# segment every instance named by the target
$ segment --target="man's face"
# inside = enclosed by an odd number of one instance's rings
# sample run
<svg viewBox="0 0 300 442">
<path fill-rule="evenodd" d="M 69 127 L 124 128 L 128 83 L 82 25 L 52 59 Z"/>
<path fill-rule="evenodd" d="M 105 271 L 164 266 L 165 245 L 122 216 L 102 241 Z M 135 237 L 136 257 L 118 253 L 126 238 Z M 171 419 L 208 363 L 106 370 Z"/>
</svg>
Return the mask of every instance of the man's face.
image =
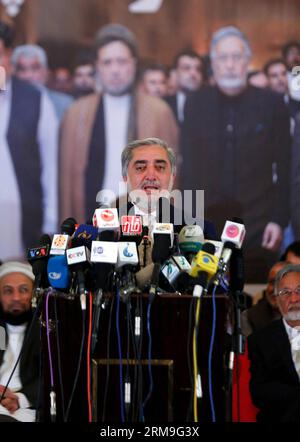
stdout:
<svg viewBox="0 0 300 442">
<path fill-rule="evenodd" d="M 215 55 L 212 60 L 212 66 L 216 83 L 219 88 L 227 95 L 238 95 L 245 87 L 247 83 L 247 71 L 249 59 L 246 55 L 244 43 L 239 37 L 234 36 L 230 36 L 224 38 L 218 42 L 215 48 Z"/>
<path fill-rule="evenodd" d="M 42 85 L 46 84 L 48 72 L 46 68 L 42 65 L 37 57 L 27 58 L 29 57 L 20 56 L 17 61 L 17 63 L 14 69 L 14 72 L 17 77 L 22 80 L 27 81 L 33 84 L 38 84 Z"/>
<path fill-rule="evenodd" d="M 30 310 L 33 286 L 33 282 L 27 276 L 20 273 L 13 273 L 3 276 L 0 281 L 0 301 L 4 312 L 17 316 L 25 312 Z"/>
<path fill-rule="evenodd" d="M 285 319 L 290 325 L 300 325 L 300 272 L 290 272 L 281 279 L 279 286 L 279 292 L 281 295 L 276 296 L 277 305 L 282 315 Z M 299 292 L 298 295 L 295 291 Z"/>
<path fill-rule="evenodd" d="M 172 173 L 171 168 L 171 164 L 166 151 L 163 147 L 156 145 L 152 145 L 150 146 L 143 146 L 136 148 L 132 152 L 132 158 L 128 166 L 127 177 L 124 178 L 128 185 L 128 193 L 138 190 L 142 190 L 147 198 L 147 201 L 143 201 L 141 204 L 148 207 L 150 203 L 154 203 L 161 191 L 166 190 L 171 191 L 175 177 Z"/>
<path fill-rule="evenodd" d="M 158 70 L 149 70 L 147 71 L 146 71 L 143 77 L 143 81 L 142 82 L 145 93 L 154 96 L 161 98 L 167 95 L 167 81 L 166 76 L 162 71 Z"/>
<path fill-rule="evenodd" d="M 6 75 L 9 75 L 10 73 L 11 68 L 10 63 L 10 59 L 12 51 L 10 48 L 6 48 L 4 44 L 3 40 L 0 39 L 0 66 L 3 67 L 6 73 Z"/>
<path fill-rule="evenodd" d="M 95 75 L 94 68 L 92 64 L 88 64 L 86 65 L 82 65 L 77 67 L 75 70 L 73 78 L 73 82 L 75 87 L 81 90 L 93 90 L 95 87 Z"/>
<path fill-rule="evenodd" d="M 276 64 L 271 65 L 268 70 L 268 74 L 269 86 L 273 91 L 283 94 L 287 94 L 288 90 L 287 70 L 284 64 L 280 63 L 276 63 Z"/>
<path fill-rule="evenodd" d="M 133 56 L 129 48 L 123 43 L 119 41 L 114 41 L 104 46 L 98 50 L 97 61 L 97 67 L 103 91 L 114 96 L 120 96 L 129 92 L 135 80 L 136 68 L 136 60 Z"/>
<path fill-rule="evenodd" d="M 201 61 L 195 57 L 191 57 L 187 55 L 184 55 L 179 58 L 176 71 L 177 73 L 177 77 L 179 89 L 185 92 L 189 92 L 197 90 L 201 85 L 203 81 L 203 78 L 201 70 Z"/>
<path fill-rule="evenodd" d="M 285 60 L 290 70 L 291 69 L 294 67 L 300 65 L 300 50 L 297 46 L 293 46 L 288 50 Z"/>
</svg>

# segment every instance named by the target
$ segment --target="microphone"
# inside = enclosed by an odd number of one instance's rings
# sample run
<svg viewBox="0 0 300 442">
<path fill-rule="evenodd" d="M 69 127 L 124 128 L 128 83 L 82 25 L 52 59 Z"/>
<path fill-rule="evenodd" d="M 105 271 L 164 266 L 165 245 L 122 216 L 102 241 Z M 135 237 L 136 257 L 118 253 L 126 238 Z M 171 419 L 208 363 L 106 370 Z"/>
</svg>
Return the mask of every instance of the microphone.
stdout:
<svg viewBox="0 0 300 442">
<path fill-rule="evenodd" d="M 97 228 L 99 233 L 110 230 L 114 232 L 117 238 L 119 235 L 120 225 L 119 223 L 118 212 L 116 208 L 100 208 L 95 210 L 93 217 L 93 226 Z"/>
<path fill-rule="evenodd" d="M 121 282 L 120 296 L 123 301 L 127 302 L 131 294 L 139 291 L 136 286 L 135 273 L 136 268 L 139 264 L 139 259 L 138 255 L 137 246 L 135 242 L 118 242 L 118 254 L 117 269 L 122 271 Z"/>
<path fill-rule="evenodd" d="M 87 224 L 83 224 L 79 225 L 74 234 L 73 239 L 73 244 L 75 240 L 77 245 L 82 245 L 86 247 L 90 250 L 91 248 L 92 242 L 97 239 L 98 235 L 98 229 L 95 227 L 91 225 Z"/>
<path fill-rule="evenodd" d="M 203 231 L 201 227 L 197 225 L 187 225 L 182 228 L 179 234 L 179 247 L 181 252 L 188 260 L 191 264 L 193 258 L 201 249 L 203 245 L 204 241 L 204 236 Z"/>
<path fill-rule="evenodd" d="M 211 243 L 205 243 L 203 246 L 201 251 L 199 251 L 192 262 L 191 267 L 190 276 L 197 278 L 199 271 L 204 271 L 207 275 L 209 280 L 214 277 L 217 272 L 218 268 L 218 262 L 219 262 L 218 258 L 214 255 L 215 251 L 215 246 Z"/>
<path fill-rule="evenodd" d="M 61 227 L 61 233 L 64 234 L 65 234 L 71 237 L 74 233 L 76 229 L 77 223 L 77 222 L 73 217 L 69 217 L 63 221 L 60 227 Z"/>
<path fill-rule="evenodd" d="M 70 266 L 76 275 L 77 282 L 78 286 L 78 290 L 80 297 L 82 310 L 86 310 L 86 301 L 85 272 L 89 266 L 90 258 L 90 251 L 85 245 L 81 245 L 82 241 L 76 238 L 73 238 L 72 244 L 73 248 L 67 249 L 66 253 L 68 265 Z"/>
<path fill-rule="evenodd" d="M 48 262 L 47 269 L 48 279 L 51 286 L 52 287 L 59 290 L 65 290 L 69 288 L 70 284 L 70 273 L 69 269 L 66 254 L 61 256 L 54 256 L 50 258 Z"/>
<path fill-rule="evenodd" d="M 128 216 L 130 215 L 126 216 L 122 216 L 121 219 L 121 238 L 126 237 L 134 238 L 137 237 L 141 239 L 142 232 L 143 232 L 142 218 L 140 215 Z"/>
<path fill-rule="evenodd" d="M 73 218 L 67 218 L 62 222 L 61 227 L 61 233 L 59 234 L 54 234 L 53 237 L 50 251 L 50 255 L 64 255 L 67 248 L 70 247 L 71 243 L 71 237 L 73 234 L 76 228 L 76 220 Z"/>
<path fill-rule="evenodd" d="M 228 265 L 231 258 L 232 254 L 235 249 L 241 249 L 245 237 L 246 231 L 243 223 L 240 219 L 238 220 L 242 222 L 226 221 L 221 237 L 221 239 L 224 244 L 223 251 L 220 260 L 220 265 L 219 263 L 221 273 L 226 273 L 228 269 Z"/>
<path fill-rule="evenodd" d="M 152 259 L 154 266 L 151 278 L 149 296 L 153 301 L 158 285 L 159 279 L 159 275 L 161 268 L 161 264 L 169 258 L 170 254 L 170 250 L 173 245 L 174 238 L 174 234 L 173 225 L 169 223 L 167 224 L 160 223 L 156 223 L 153 230 L 153 234 L 154 242 L 152 252 Z"/>
<path fill-rule="evenodd" d="M 37 247 L 29 248 L 27 252 L 27 261 L 31 264 L 33 272 L 35 276 L 35 292 L 38 296 L 40 293 L 42 288 L 48 288 L 49 284 L 47 276 L 47 264 L 49 257 L 50 253 L 51 239 L 48 234 L 44 234 L 40 239 Z"/>
</svg>

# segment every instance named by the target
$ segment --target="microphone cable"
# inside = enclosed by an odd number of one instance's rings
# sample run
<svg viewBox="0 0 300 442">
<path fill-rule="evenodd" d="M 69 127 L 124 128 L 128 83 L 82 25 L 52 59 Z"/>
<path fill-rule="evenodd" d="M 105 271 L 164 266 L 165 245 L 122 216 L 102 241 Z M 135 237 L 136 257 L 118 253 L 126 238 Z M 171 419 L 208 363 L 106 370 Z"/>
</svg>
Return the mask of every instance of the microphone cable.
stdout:
<svg viewBox="0 0 300 442">
<path fill-rule="evenodd" d="M 148 345 L 148 367 L 149 387 L 148 392 L 146 397 L 142 405 L 142 417 L 144 422 L 145 420 L 144 414 L 145 408 L 145 407 L 151 396 L 153 391 L 153 379 L 151 362 L 152 346 L 151 324 L 150 320 L 151 318 L 151 309 L 154 298 L 149 297 L 147 312 L 147 323 Z"/>
<path fill-rule="evenodd" d="M 57 297 L 55 293 L 54 295 L 54 310 L 56 329 L 56 338 L 57 352 L 58 368 L 59 380 L 61 397 L 62 409 L 63 419 L 64 421 L 65 415 L 65 402 L 64 391 L 62 375 L 61 353 L 59 334 L 59 325 L 57 309 Z"/>
<path fill-rule="evenodd" d="M 91 350 L 92 328 L 92 307 L 93 309 L 92 300 L 92 294 L 90 291 L 88 299 L 89 310 L 88 323 L 88 330 L 87 351 L 87 391 L 88 413 L 88 422 L 91 423 L 92 421 L 92 411 L 91 390 Z"/>
<path fill-rule="evenodd" d="M 106 416 L 106 412 L 107 400 L 109 383 L 110 375 L 110 367 L 109 363 L 110 355 L 110 345 L 111 333 L 112 319 L 112 315 L 115 299 L 116 298 L 112 296 L 110 297 L 111 301 L 108 324 L 107 339 L 107 350 L 106 359 L 107 363 L 106 368 L 106 377 L 104 390 L 103 401 L 102 418 L 102 422 L 105 422 Z"/>
<path fill-rule="evenodd" d="M 134 416 L 136 415 L 135 411 L 136 405 L 136 400 L 138 385 L 138 355 L 137 357 L 138 350 L 136 344 L 135 337 L 132 320 L 131 309 L 131 301 L 127 307 L 127 314 L 129 318 L 130 335 L 131 337 L 132 342 L 133 354 L 134 371 L 132 395 L 132 413 L 131 411 L 132 421 L 134 422 L 136 421 Z"/>
<path fill-rule="evenodd" d="M 215 408 L 214 403 L 213 393 L 212 382 L 212 357 L 215 338 L 216 322 L 216 300 L 215 298 L 217 286 L 215 284 L 212 294 L 213 317 L 212 326 L 212 330 L 210 342 L 208 361 L 208 371 L 209 391 L 210 405 L 212 422 L 216 422 Z"/>
<path fill-rule="evenodd" d="M 71 406 L 74 396 L 75 391 L 78 381 L 81 365 L 83 356 L 83 352 L 85 339 L 85 335 L 86 315 L 86 310 L 81 308 L 82 316 L 82 334 L 80 348 L 79 356 L 77 366 L 76 372 L 72 389 L 68 404 L 66 411 L 64 423 L 65 422 L 69 421 L 68 420 L 69 415 Z"/>
<path fill-rule="evenodd" d="M 132 393 L 131 389 L 130 370 L 130 336 L 131 338 L 130 331 L 130 319 L 131 321 L 130 312 L 130 303 L 129 298 L 126 302 L 126 330 L 127 340 L 126 359 L 126 363 L 125 386 L 124 398 L 125 410 L 125 417 L 127 422 L 129 421 L 129 417 L 131 402 Z"/>
<path fill-rule="evenodd" d="M 198 344 L 199 321 L 200 317 L 200 308 L 201 304 L 200 297 L 197 297 L 195 305 L 195 323 L 193 333 L 193 388 L 193 410 L 194 422 L 198 422 L 198 400 L 201 396 L 201 380 L 198 365 L 198 350 L 197 352 Z"/>
<path fill-rule="evenodd" d="M 137 413 L 136 418 L 139 422 L 143 422 L 143 376 L 142 355 L 143 333 L 143 299 L 142 295 L 137 295 L 137 301 L 135 313 L 135 341 L 137 350 L 138 372 L 138 378 L 137 382 L 138 386 L 137 393 Z"/>
<path fill-rule="evenodd" d="M 125 411 L 123 392 L 123 377 L 122 356 L 122 349 L 121 344 L 120 327 L 119 329 L 120 323 L 120 292 L 118 286 L 116 289 L 116 297 L 117 301 L 116 306 L 116 325 L 117 341 L 118 345 L 119 365 L 119 375 L 120 397 L 120 408 L 121 422 L 124 423 L 125 421 L 125 414 L 124 409 Z"/>
<path fill-rule="evenodd" d="M 191 363 L 191 348 L 192 340 L 191 340 L 193 324 L 193 317 L 195 317 L 195 299 L 196 298 L 192 297 L 189 308 L 188 330 L 187 339 L 187 360 L 188 370 L 190 381 L 191 387 L 191 391 L 188 408 L 186 416 L 186 422 L 189 422 L 191 414 L 193 401 L 194 382 L 194 378 Z"/>
</svg>

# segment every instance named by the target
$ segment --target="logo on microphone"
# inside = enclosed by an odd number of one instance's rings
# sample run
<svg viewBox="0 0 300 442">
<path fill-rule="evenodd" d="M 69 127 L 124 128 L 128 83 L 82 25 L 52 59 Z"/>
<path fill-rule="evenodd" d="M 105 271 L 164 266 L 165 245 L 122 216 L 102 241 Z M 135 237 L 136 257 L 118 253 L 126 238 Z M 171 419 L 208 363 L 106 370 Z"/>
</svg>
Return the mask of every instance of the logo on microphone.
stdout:
<svg viewBox="0 0 300 442">
<path fill-rule="evenodd" d="M 88 240 L 92 238 L 92 234 L 87 232 L 85 229 L 84 231 L 78 234 L 77 238 Z"/>
<path fill-rule="evenodd" d="M 84 255 L 84 251 L 78 251 L 80 252 L 68 253 L 68 259 L 70 259 L 70 260 L 84 257 L 85 253 Z"/>
<path fill-rule="evenodd" d="M 52 243 L 52 247 L 57 248 L 65 248 L 67 244 L 67 236 L 65 235 L 54 235 L 53 241 Z"/>
<path fill-rule="evenodd" d="M 122 216 L 121 219 L 122 233 L 125 235 L 141 235 L 142 233 L 142 221 L 140 216 Z"/>
<path fill-rule="evenodd" d="M 231 224 L 227 227 L 226 231 L 226 235 L 230 238 L 234 238 L 238 236 L 239 234 L 239 229 L 236 225 L 232 224 Z"/>
<path fill-rule="evenodd" d="M 214 263 L 214 260 L 210 254 L 204 254 L 200 257 L 202 257 L 202 262 L 205 264 L 209 264 Z"/>
<path fill-rule="evenodd" d="M 62 273 L 60 272 L 50 272 L 49 274 L 49 278 L 53 280 L 57 280 L 61 279 L 62 275 Z"/>
<path fill-rule="evenodd" d="M 101 211 L 101 217 L 103 221 L 108 222 L 112 221 L 114 218 L 114 212 L 109 209 L 105 209 Z"/>
<path fill-rule="evenodd" d="M 93 253 L 94 255 L 98 254 L 99 255 L 103 254 L 104 250 L 102 246 L 96 246 L 94 247 L 93 248 Z"/>
<path fill-rule="evenodd" d="M 46 257 L 48 254 L 48 246 L 44 246 L 46 247 L 41 247 L 29 249 L 28 254 L 28 259 L 37 259 Z"/>
<path fill-rule="evenodd" d="M 133 256 L 133 253 L 130 252 L 128 247 L 127 245 L 123 251 L 123 254 L 124 256 L 129 258 Z"/>
</svg>

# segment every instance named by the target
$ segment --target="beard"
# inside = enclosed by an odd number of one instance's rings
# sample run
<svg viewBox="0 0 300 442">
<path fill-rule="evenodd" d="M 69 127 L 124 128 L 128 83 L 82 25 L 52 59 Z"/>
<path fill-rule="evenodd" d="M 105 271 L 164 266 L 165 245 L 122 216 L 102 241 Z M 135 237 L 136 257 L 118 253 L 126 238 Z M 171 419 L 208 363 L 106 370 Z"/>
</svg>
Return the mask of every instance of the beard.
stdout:
<svg viewBox="0 0 300 442">
<path fill-rule="evenodd" d="M 215 79 L 220 89 L 226 89 L 234 91 L 236 90 L 238 91 L 244 87 L 247 83 L 247 81 L 246 77 L 225 77 L 221 78 Z"/>
<path fill-rule="evenodd" d="M 285 315 L 283 315 L 285 320 L 288 321 L 300 321 L 300 310 L 298 310 L 294 309 L 296 310 L 292 310 L 288 311 Z"/>
<path fill-rule="evenodd" d="M 3 311 L 3 309 L 1 305 L 0 306 L 0 318 L 3 322 L 14 326 L 19 325 L 21 325 L 31 321 L 33 315 L 31 307 L 29 310 L 14 313 L 10 312 L 7 312 Z"/>
</svg>

